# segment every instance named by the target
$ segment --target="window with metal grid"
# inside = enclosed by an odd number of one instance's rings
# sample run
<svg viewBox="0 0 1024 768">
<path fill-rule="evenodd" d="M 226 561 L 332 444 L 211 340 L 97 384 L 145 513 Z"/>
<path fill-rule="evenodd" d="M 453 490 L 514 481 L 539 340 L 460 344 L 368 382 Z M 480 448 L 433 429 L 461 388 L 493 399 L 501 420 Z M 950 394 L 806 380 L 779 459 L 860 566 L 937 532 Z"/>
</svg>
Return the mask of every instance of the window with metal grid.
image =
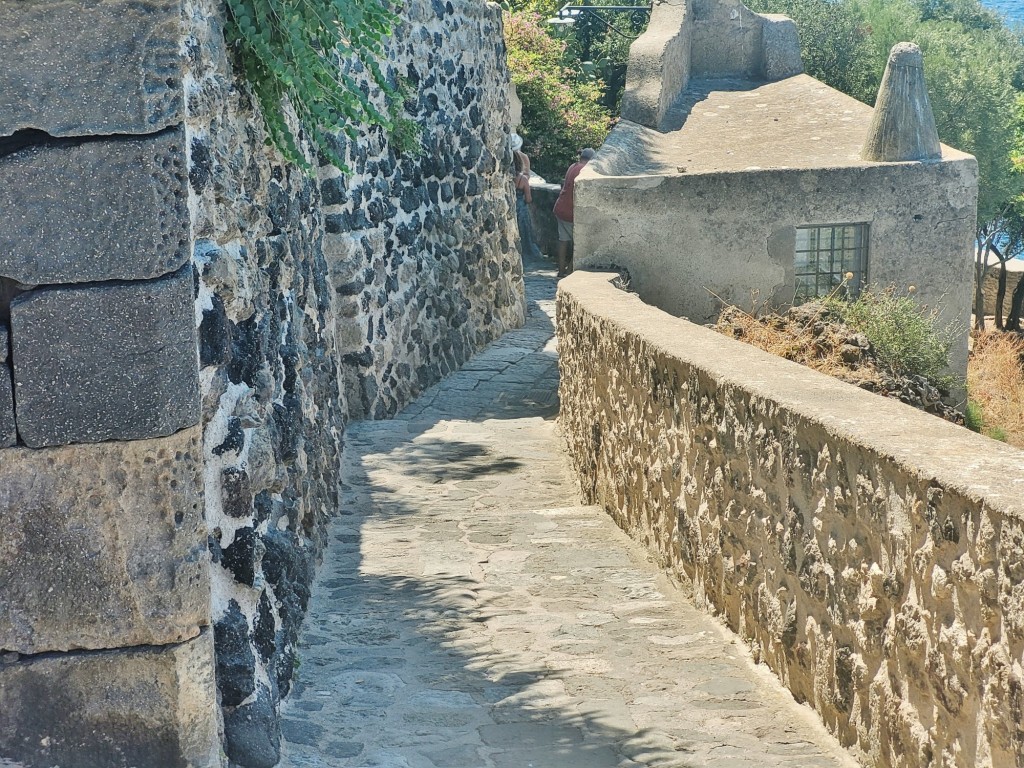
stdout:
<svg viewBox="0 0 1024 768">
<path fill-rule="evenodd" d="M 797 305 L 813 299 L 826 297 L 834 293 L 854 297 L 858 295 L 866 282 L 869 225 L 865 223 L 805 227 L 797 227 L 796 232 L 795 267 L 795 289 L 794 304 Z M 845 276 L 852 273 L 851 278 Z"/>
</svg>

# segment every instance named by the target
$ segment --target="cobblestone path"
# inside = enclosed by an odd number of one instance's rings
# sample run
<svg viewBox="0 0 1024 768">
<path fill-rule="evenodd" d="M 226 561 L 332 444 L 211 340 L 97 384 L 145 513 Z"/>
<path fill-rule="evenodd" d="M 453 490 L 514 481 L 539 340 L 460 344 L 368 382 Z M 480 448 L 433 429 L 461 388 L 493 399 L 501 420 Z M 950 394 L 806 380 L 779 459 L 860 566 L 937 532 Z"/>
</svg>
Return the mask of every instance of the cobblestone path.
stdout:
<svg viewBox="0 0 1024 768">
<path fill-rule="evenodd" d="M 581 506 L 555 431 L 557 362 L 552 333 L 554 274 L 536 268 L 526 276 L 532 311 L 527 327 L 504 337 L 393 420 L 355 424 L 348 433 L 345 499 L 317 580 L 301 644 L 301 662 L 293 694 L 284 706 L 284 767 L 307 768 L 334 766 L 405 768 L 633 768 L 855 765 L 807 709 L 796 704 L 765 668 L 753 665 L 741 644 L 712 619 L 694 609 L 599 508 Z"/>
</svg>

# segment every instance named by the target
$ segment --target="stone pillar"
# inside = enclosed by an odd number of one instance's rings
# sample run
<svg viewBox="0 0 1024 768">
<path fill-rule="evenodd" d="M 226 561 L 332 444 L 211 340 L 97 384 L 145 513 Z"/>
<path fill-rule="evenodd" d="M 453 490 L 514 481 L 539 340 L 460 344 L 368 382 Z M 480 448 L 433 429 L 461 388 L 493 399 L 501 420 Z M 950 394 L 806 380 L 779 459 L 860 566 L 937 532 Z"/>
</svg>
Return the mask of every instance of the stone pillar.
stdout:
<svg viewBox="0 0 1024 768">
<path fill-rule="evenodd" d="M 934 160 L 941 159 L 941 149 L 924 79 L 923 58 L 919 47 L 914 43 L 902 42 L 896 44 L 891 50 L 876 102 L 872 123 L 861 154 L 864 160 L 876 162 L 896 162 Z"/>
<path fill-rule="evenodd" d="M 5 533 L 0 539 L 0 763 L 71 768 L 206 768 L 220 764 L 221 751 L 213 665 L 207 538 L 203 517 L 199 385 L 183 109 L 180 0 L 25 0 L 0 4 L 0 204 L 6 223 L 0 237 L 0 511 Z"/>
</svg>

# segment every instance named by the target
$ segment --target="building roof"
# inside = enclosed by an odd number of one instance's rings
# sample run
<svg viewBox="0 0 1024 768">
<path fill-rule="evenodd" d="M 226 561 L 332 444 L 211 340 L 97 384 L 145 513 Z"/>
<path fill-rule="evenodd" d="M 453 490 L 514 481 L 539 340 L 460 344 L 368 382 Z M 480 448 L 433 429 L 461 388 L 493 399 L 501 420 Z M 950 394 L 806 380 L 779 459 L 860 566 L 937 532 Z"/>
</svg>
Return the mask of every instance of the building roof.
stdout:
<svg viewBox="0 0 1024 768">
<path fill-rule="evenodd" d="M 585 175 L 626 176 L 697 174 L 767 170 L 867 167 L 878 164 L 860 158 L 872 117 L 872 108 L 804 74 L 769 83 L 742 80 L 694 80 L 670 113 L 672 130 L 662 133 L 625 120 L 620 122 L 585 171 Z M 966 159 L 971 156 L 942 145 L 942 160 Z"/>
</svg>

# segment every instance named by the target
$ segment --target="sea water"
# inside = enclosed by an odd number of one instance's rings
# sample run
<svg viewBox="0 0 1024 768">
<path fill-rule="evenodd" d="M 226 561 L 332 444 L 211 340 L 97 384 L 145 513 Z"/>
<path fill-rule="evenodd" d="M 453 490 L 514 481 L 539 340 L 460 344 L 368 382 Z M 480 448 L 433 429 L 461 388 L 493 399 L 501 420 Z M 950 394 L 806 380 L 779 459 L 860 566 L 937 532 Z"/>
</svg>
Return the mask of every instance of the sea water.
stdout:
<svg viewBox="0 0 1024 768">
<path fill-rule="evenodd" d="M 1004 15 L 1010 24 L 1017 25 L 1024 25 L 1024 0 L 982 0 L 982 4 L 988 7 L 998 11 Z"/>
</svg>

